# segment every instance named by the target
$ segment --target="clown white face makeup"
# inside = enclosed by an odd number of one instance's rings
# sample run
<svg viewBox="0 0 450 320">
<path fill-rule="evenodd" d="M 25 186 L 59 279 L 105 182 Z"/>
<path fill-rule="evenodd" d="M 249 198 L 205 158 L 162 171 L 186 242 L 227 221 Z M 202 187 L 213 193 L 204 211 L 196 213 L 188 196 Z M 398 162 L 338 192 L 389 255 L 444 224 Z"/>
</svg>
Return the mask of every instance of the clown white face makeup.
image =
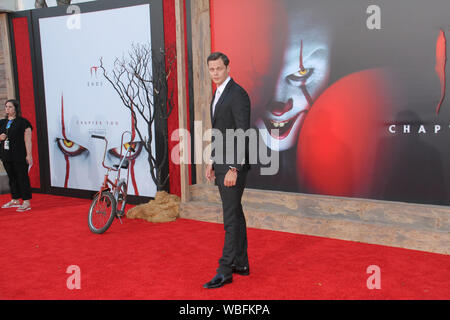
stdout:
<svg viewBox="0 0 450 320">
<path fill-rule="evenodd" d="M 287 48 L 284 54 L 284 62 L 277 81 L 274 97 L 261 118 L 257 120 L 256 125 L 262 132 L 262 136 L 267 146 L 273 150 L 282 151 L 289 149 L 295 146 L 302 123 L 307 113 L 327 83 L 329 75 L 329 47 L 327 39 L 322 32 L 309 30 L 304 32 L 296 32 L 290 36 Z M 278 134 L 270 131 L 278 128 Z"/>
</svg>

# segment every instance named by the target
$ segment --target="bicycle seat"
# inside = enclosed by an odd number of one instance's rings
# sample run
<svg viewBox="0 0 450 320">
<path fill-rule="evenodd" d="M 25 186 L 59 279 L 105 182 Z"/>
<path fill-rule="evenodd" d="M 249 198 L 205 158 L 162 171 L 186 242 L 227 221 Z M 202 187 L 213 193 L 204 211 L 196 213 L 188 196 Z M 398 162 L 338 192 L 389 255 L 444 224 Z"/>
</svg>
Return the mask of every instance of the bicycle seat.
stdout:
<svg viewBox="0 0 450 320">
<path fill-rule="evenodd" d="M 121 168 L 126 169 L 127 169 L 129 165 L 129 161 L 126 159 L 125 159 L 122 164 Z M 118 169 L 119 165 L 120 164 L 116 164 L 112 166 L 115 168 Z"/>
</svg>

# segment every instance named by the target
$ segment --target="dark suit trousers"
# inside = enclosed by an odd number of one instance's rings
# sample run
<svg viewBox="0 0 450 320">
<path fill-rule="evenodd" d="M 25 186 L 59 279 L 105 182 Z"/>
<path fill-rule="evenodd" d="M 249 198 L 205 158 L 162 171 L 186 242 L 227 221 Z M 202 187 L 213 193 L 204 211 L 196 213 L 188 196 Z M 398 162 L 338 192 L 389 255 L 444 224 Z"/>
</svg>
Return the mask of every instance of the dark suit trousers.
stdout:
<svg viewBox="0 0 450 320">
<path fill-rule="evenodd" d="M 28 174 L 28 165 L 25 161 L 23 162 L 3 161 L 3 165 L 8 176 L 10 189 L 11 193 L 12 199 L 17 199 L 30 200 L 32 197 L 29 177 Z"/>
<path fill-rule="evenodd" d="M 224 186 L 224 180 L 225 174 L 216 175 L 216 183 L 219 188 L 219 192 L 221 197 L 223 210 L 223 217 L 225 233 L 225 237 L 222 256 L 219 260 L 219 266 L 217 272 L 228 276 L 232 274 L 231 264 L 234 264 L 239 267 L 248 267 L 249 265 L 247 251 L 247 242 L 246 223 L 244 213 L 242 207 L 241 200 L 244 190 L 246 181 L 247 171 L 243 171 L 238 173 L 236 185 L 232 187 L 228 187 Z"/>
</svg>

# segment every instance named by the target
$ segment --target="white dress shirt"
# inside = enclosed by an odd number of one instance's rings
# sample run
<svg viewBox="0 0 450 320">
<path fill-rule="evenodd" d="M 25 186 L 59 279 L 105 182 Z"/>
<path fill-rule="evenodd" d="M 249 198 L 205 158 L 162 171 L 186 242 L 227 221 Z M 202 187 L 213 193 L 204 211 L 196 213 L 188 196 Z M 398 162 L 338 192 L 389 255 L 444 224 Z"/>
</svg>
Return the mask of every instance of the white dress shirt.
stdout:
<svg viewBox="0 0 450 320">
<path fill-rule="evenodd" d="M 231 78 L 229 75 L 224 82 L 216 88 L 215 96 L 212 108 L 212 113 L 214 117 L 215 109 L 216 105 L 218 101 L 226 86 L 231 79 Z"/>
</svg>

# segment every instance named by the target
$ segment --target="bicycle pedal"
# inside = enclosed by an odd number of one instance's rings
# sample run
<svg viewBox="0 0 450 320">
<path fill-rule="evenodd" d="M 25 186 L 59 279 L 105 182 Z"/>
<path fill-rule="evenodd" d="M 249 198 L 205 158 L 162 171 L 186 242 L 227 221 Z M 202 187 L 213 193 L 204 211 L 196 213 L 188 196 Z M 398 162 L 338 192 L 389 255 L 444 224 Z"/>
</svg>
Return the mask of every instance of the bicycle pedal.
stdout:
<svg viewBox="0 0 450 320">
<path fill-rule="evenodd" d="M 117 210 L 116 214 L 118 218 L 119 217 L 123 217 L 125 212 L 121 210 Z"/>
</svg>

